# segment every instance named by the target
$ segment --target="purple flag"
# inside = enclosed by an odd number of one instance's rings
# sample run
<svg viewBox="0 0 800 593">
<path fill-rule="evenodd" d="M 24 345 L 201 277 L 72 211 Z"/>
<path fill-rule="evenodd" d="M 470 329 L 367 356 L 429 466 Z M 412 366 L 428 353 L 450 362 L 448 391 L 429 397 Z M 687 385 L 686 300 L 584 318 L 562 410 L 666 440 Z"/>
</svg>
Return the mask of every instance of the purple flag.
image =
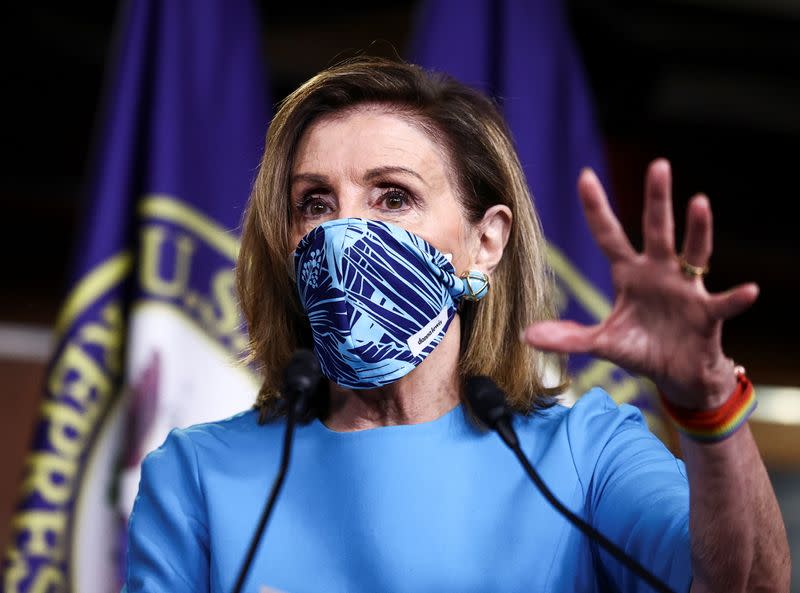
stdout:
<svg viewBox="0 0 800 593">
<path fill-rule="evenodd" d="M 253 404 L 258 382 L 251 370 L 234 364 L 247 341 L 234 297 L 233 268 L 238 246 L 237 230 L 263 146 L 269 110 L 258 17 L 250 0 L 133 0 L 124 4 L 114 58 L 111 62 L 88 187 L 86 221 L 78 246 L 74 281 L 56 326 L 57 341 L 48 374 L 45 400 L 23 480 L 20 505 L 12 523 L 13 539 L 4 565 L 4 591 L 79 591 L 86 593 L 118 591 L 124 540 L 121 536 L 138 484 L 139 462 L 147 452 L 161 443 L 170 428 L 228 416 Z"/>
<path fill-rule="evenodd" d="M 509 125 L 549 243 L 548 259 L 556 274 L 561 292 L 561 316 L 583 323 L 594 324 L 610 311 L 610 300 L 613 296 L 608 263 L 592 238 L 577 196 L 576 186 L 580 169 L 590 165 L 606 185 L 603 142 L 594 121 L 591 96 L 584 74 L 577 46 L 571 36 L 565 8 L 560 0 L 428 0 L 422 4 L 411 52 L 411 60 L 429 68 L 448 73 L 463 82 L 481 90 L 498 101 Z M 574 390 L 579 394 L 592 385 L 602 384 L 620 401 L 635 401 L 645 407 L 648 402 L 649 384 L 604 361 L 574 355 L 569 361 Z"/>
</svg>

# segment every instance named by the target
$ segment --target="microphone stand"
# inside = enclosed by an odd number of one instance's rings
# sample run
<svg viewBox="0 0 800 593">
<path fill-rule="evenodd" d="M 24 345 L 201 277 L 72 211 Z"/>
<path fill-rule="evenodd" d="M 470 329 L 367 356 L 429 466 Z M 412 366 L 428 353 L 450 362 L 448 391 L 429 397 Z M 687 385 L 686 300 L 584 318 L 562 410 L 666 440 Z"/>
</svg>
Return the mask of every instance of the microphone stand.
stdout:
<svg viewBox="0 0 800 593">
<path fill-rule="evenodd" d="M 546 500 L 564 517 L 593 541 L 601 545 L 605 550 L 633 573 L 660 593 L 674 593 L 666 584 L 620 548 L 595 528 L 576 515 L 559 501 L 543 481 L 522 450 L 516 433 L 511 423 L 511 412 L 506 403 L 505 395 L 493 381 L 487 377 L 480 376 L 468 379 L 466 393 L 473 412 L 485 425 L 495 430 L 504 442 L 514 453 L 529 477 Z"/>
<path fill-rule="evenodd" d="M 561 503 L 543 481 L 526 456 L 517 442 L 516 446 L 510 447 L 530 478 L 547 501 L 560 513 L 564 516 L 576 527 L 591 539 L 599 544 L 611 555 L 632 572 L 656 590 L 662 593 L 674 593 L 667 585 L 625 552 L 595 528 L 576 515 Z"/>
<path fill-rule="evenodd" d="M 232 593 L 240 593 L 251 564 L 255 556 L 259 543 L 275 504 L 287 473 L 291 454 L 294 430 L 296 422 L 296 411 L 294 405 L 288 406 L 287 422 L 284 435 L 281 459 L 278 473 L 273 483 L 269 498 L 263 510 L 256 530 L 251 540 L 245 560 L 241 568 Z"/>
<path fill-rule="evenodd" d="M 285 370 L 283 392 L 286 403 L 287 420 L 284 435 L 279 471 L 273 483 L 269 498 L 263 510 L 256 530 L 251 540 L 245 559 L 239 572 L 233 593 L 241 593 L 243 585 L 256 553 L 259 543 L 275 505 L 280 491 L 287 475 L 291 454 L 294 432 L 298 417 L 304 417 L 311 403 L 311 398 L 320 378 L 320 369 L 315 357 L 309 350 L 301 349 L 296 351 Z"/>
</svg>

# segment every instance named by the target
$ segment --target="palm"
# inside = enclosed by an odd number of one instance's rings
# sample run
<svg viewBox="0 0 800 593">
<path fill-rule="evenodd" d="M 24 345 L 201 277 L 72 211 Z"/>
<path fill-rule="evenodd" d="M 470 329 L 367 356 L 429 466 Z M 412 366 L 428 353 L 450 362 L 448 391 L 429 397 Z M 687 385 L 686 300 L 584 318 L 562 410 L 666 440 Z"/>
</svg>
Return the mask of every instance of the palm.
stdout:
<svg viewBox="0 0 800 593">
<path fill-rule="evenodd" d="M 721 352 L 721 323 L 749 307 L 757 297 L 757 287 L 751 284 L 738 287 L 725 293 L 713 295 L 707 292 L 700 277 L 692 279 L 683 274 L 675 252 L 669 166 L 665 161 L 655 161 L 648 170 L 643 227 L 644 247 L 642 254 L 635 251 L 610 208 L 601 185 L 593 173 L 584 171 L 579 182 L 579 191 L 589 225 L 598 244 L 609 259 L 616 296 L 611 314 L 597 326 L 584 326 L 568 321 L 546 322 L 533 325 L 526 330 L 526 341 L 532 346 L 546 350 L 571 353 L 587 352 L 610 361 L 631 371 L 648 376 L 660 386 L 675 403 L 689 407 L 713 404 L 715 398 L 729 394 L 733 380 L 733 363 Z M 695 266 L 706 266 L 711 253 L 711 213 L 705 196 L 695 196 L 690 203 L 682 255 L 685 261 Z"/>
</svg>

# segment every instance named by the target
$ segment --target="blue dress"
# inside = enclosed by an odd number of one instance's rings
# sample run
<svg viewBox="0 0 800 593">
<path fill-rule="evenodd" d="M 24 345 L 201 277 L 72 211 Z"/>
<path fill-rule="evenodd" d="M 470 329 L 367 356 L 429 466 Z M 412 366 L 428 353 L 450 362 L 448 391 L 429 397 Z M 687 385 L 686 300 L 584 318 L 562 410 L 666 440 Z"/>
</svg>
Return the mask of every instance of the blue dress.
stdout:
<svg viewBox="0 0 800 593">
<path fill-rule="evenodd" d="M 435 421 L 338 434 L 317 420 L 297 430 L 289 474 L 254 561 L 243 591 L 275 590 L 290 593 L 578 592 L 651 590 L 568 523 L 543 498 L 497 435 L 476 430 L 460 405 Z M 226 420 L 173 431 L 162 446 L 144 460 L 140 489 L 130 521 L 126 592 L 231 592 L 279 465 L 284 422 L 258 426 L 254 410 Z M 558 498 L 677 590 L 687 592 L 691 583 L 688 484 L 684 466 L 648 430 L 638 409 L 628 405 L 617 406 L 603 390 L 593 389 L 570 408 L 556 406 L 514 421 L 523 449 Z"/>
</svg>

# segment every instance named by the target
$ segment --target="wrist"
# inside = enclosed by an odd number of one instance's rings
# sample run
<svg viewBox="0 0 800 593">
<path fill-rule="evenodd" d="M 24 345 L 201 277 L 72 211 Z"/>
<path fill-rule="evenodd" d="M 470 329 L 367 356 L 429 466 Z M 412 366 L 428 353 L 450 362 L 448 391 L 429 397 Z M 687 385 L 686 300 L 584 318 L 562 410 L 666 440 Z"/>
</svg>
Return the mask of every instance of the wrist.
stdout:
<svg viewBox="0 0 800 593">
<path fill-rule="evenodd" d="M 715 406 L 700 410 L 685 408 L 670 402 L 660 389 L 659 395 L 663 408 L 677 430 L 692 439 L 702 442 L 716 442 L 726 439 L 742 426 L 756 407 L 755 391 L 752 384 L 746 375 L 743 367 L 738 366 L 734 368 L 733 379 L 734 389 Z"/>
<path fill-rule="evenodd" d="M 732 398 L 735 394 L 740 382 L 740 375 L 745 375 L 745 368 L 735 364 L 733 360 L 725 358 L 718 366 L 708 373 L 705 384 L 706 388 L 704 392 L 706 396 L 704 400 L 704 405 L 698 407 L 698 411 L 716 409 L 722 406 Z"/>
</svg>

